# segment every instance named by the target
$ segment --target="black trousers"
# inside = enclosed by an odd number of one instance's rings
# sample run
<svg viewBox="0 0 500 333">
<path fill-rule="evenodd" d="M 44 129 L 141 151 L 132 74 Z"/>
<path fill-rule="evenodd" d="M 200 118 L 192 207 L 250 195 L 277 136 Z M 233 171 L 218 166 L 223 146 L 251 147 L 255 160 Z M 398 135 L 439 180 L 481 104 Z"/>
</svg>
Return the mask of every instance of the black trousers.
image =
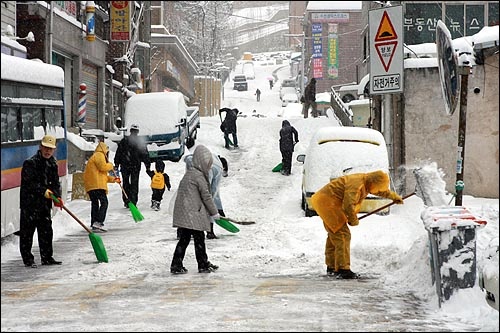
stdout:
<svg viewBox="0 0 500 333">
<path fill-rule="evenodd" d="M 195 230 L 184 228 L 178 228 L 177 232 L 180 237 L 175 249 L 173 258 L 171 264 L 171 268 L 178 267 L 183 267 L 183 261 L 185 254 L 187 248 L 190 242 L 192 235 L 194 241 L 195 255 L 198 265 L 198 269 L 202 269 L 208 267 L 208 257 L 206 252 L 205 241 L 205 235 L 204 231 Z"/>
<path fill-rule="evenodd" d="M 283 172 L 288 173 L 292 172 L 291 171 L 291 163 L 292 159 L 293 151 L 281 151 L 282 157 L 282 168 Z"/>
<path fill-rule="evenodd" d="M 151 200 L 157 201 L 161 202 L 163 197 L 163 195 L 165 191 L 165 189 L 152 189 L 152 195 Z"/>
<path fill-rule="evenodd" d="M 95 189 L 97 190 L 92 190 L 88 192 L 91 202 L 91 224 L 92 226 L 95 222 L 104 223 L 106 217 L 108 205 L 108 200 L 105 189 Z"/>
<path fill-rule="evenodd" d="M 33 240 L 35 229 L 37 232 L 40 255 L 42 261 L 50 260 L 53 255 L 53 248 L 52 244 L 53 238 L 53 233 L 51 217 L 49 211 L 48 215 L 43 216 L 43 214 L 30 212 L 26 212 L 25 210 L 21 210 L 20 229 L 19 234 L 20 238 L 19 245 L 20 251 L 24 264 L 30 264 L 34 262 L 34 257 L 31 251 L 32 249 Z"/>
<path fill-rule="evenodd" d="M 121 171 L 122 175 L 122 182 L 123 188 L 125 192 L 128 196 L 129 200 L 128 201 L 126 197 L 122 192 L 122 198 L 124 203 L 127 204 L 130 200 L 135 206 L 138 202 L 139 180 L 139 176 L 140 170 L 129 170 L 122 167 Z"/>
</svg>

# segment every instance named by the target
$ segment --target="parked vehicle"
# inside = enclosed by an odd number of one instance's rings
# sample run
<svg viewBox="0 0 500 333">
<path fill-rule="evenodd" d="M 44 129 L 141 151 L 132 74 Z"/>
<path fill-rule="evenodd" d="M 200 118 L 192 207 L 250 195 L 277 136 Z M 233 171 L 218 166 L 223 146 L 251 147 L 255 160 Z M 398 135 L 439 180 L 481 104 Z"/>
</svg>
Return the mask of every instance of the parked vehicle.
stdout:
<svg viewBox="0 0 500 333">
<path fill-rule="evenodd" d="M 19 208 L 21 177 L 21 172 L 24 161 L 35 154 L 44 135 L 49 134 L 54 135 L 57 141 L 55 155 L 58 166 L 58 172 L 62 189 L 62 197 L 66 197 L 68 182 L 68 143 L 64 102 L 64 71 L 57 66 L 13 56 L 2 53 L 1 58 L 1 106 L 2 112 L 1 145 L 1 237 L 5 238 L 20 230 L 20 219 Z M 58 209 L 54 208 L 52 212 L 56 214 Z M 2 38 L 2 51 L 4 46 Z"/>
<path fill-rule="evenodd" d="M 298 96 L 296 80 L 294 79 L 284 79 L 281 84 L 280 87 L 279 96 L 282 101 L 285 94 L 294 94 Z"/>
<path fill-rule="evenodd" d="M 169 160 L 175 162 L 179 161 L 185 150 L 185 143 L 188 136 L 196 139 L 198 125 L 199 123 L 199 113 L 197 108 L 190 108 L 185 104 L 184 95 L 179 92 L 155 92 L 134 95 L 128 99 L 125 106 L 124 121 L 124 126 L 129 127 L 133 124 L 139 125 L 139 137 L 143 138 L 146 142 L 150 157 L 153 160 L 159 159 L 164 160 Z"/>
<path fill-rule="evenodd" d="M 318 129 L 312 138 L 306 153 L 297 156 L 298 162 L 304 162 L 302 182 L 302 208 L 308 217 L 317 215 L 310 203 L 310 199 L 313 194 L 333 179 L 349 174 L 370 172 L 377 170 L 389 171 L 389 165 L 388 154 L 384 138 L 381 133 L 373 129 L 356 127 L 329 126 Z M 370 195 L 362 202 L 360 213 L 372 211 L 391 202 L 391 200 Z M 379 213 L 386 214 L 390 212 L 388 208 Z"/>
<path fill-rule="evenodd" d="M 287 93 L 283 96 L 282 101 L 282 107 L 284 107 L 288 105 L 290 103 L 299 103 L 298 95 L 295 93 Z"/>
<path fill-rule="evenodd" d="M 243 72 L 245 75 L 247 80 L 251 80 L 255 79 L 255 76 L 254 65 L 253 61 L 247 61 L 242 64 L 242 68 Z"/>
<path fill-rule="evenodd" d="M 233 90 L 243 91 L 247 91 L 248 89 L 248 85 L 246 77 L 246 75 L 242 74 L 238 74 L 233 77 L 234 84 L 233 86 Z"/>
<path fill-rule="evenodd" d="M 189 106 L 187 109 L 187 116 L 188 132 L 188 136 L 193 138 L 195 140 L 197 137 L 197 129 L 201 127 L 201 125 L 199 113 L 199 107 L 195 106 Z"/>
<path fill-rule="evenodd" d="M 498 244 L 494 247 L 490 247 L 491 252 L 488 256 L 485 264 L 482 269 L 479 273 L 479 285 L 482 290 L 486 293 L 485 297 L 486 301 L 490 306 L 499 311 L 499 301 L 500 303 L 499 294 L 499 251 Z M 498 243 L 498 239 L 496 239 L 496 245 Z"/>
</svg>

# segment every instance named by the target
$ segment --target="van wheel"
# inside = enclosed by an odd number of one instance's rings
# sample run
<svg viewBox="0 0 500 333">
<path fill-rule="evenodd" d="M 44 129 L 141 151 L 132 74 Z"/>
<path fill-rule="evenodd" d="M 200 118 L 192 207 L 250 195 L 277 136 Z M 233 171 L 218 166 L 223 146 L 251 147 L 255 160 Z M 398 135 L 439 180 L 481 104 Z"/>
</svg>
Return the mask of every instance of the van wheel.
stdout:
<svg viewBox="0 0 500 333">
<path fill-rule="evenodd" d="M 304 208 L 305 212 L 305 216 L 308 217 L 312 217 L 317 215 L 317 213 L 313 210 L 311 210 L 308 208 L 307 201 L 304 204 L 305 210 Z"/>
</svg>

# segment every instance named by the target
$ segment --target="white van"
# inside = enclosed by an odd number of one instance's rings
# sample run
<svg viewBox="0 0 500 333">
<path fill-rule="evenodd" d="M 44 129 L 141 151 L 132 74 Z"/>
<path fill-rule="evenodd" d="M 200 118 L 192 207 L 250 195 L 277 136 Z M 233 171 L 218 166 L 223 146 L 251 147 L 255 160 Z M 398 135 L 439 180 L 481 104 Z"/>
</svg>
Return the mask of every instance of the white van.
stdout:
<svg viewBox="0 0 500 333">
<path fill-rule="evenodd" d="M 145 139 L 151 160 L 169 160 L 175 162 L 179 161 L 184 153 L 185 147 L 185 140 L 189 136 L 196 140 L 196 131 L 197 125 L 193 126 L 190 133 L 188 126 L 188 107 L 185 102 L 183 94 L 179 92 L 155 92 L 134 95 L 128 99 L 125 106 L 124 121 L 124 126 L 129 129 L 132 124 L 137 124 L 139 127 L 139 136 Z M 193 119 L 193 111 L 189 117 Z"/>
<path fill-rule="evenodd" d="M 297 156 L 298 162 L 304 162 L 302 184 L 302 208 L 305 212 L 305 216 L 313 216 L 317 215 L 310 203 L 310 199 L 313 194 L 333 179 L 349 174 L 369 172 L 379 170 L 389 173 L 389 162 L 387 149 L 384 138 L 381 133 L 373 129 L 357 127 L 330 126 L 318 129 L 312 138 L 306 153 Z M 369 212 L 393 201 L 370 195 L 362 202 L 360 213 Z M 386 213 L 390 210 L 386 209 L 380 213 Z"/>
</svg>

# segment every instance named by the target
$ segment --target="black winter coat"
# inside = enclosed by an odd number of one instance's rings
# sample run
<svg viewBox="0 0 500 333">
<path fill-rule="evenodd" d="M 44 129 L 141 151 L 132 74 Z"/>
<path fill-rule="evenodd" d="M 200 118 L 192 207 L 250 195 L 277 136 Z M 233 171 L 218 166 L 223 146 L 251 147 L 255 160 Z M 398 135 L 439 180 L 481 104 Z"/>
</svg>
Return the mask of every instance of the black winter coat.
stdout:
<svg viewBox="0 0 500 333">
<path fill-rule="evenodd" d="M 44 216 L 51 216 L 52 200 L 44 197 L 46 190 L 50 189 L 56 197 L 61 197 L 61 185 L 59 179 L 57 161 L 53 156 L 49 159 L 44 159 L 39 150 L 34 156 L 24 161 L 21 173 L 20 202 L 20 208 L 30 215 L 37 214 L 41 217 Z"/>
<path fill-rule="evenodd" d="M 132 135 L 124 137 L 119 143 L 115 155 L 114 161 L 115 167 L 121 166 L 130 171 L 140 171 L 141 167 L 141 162 L 145 163 L 146 169 L 150 169 L 151 161 L 150 163 L 149 154 L 146 145 L 137 135 Z"/>
<path fill-rule="evenodd" d="M 226 116 L 223 123 L 224 123 L 225 131 L 227 133 L 237 133 L 237 129 L 236 122 L 238 113 L 238 109 L 231 109 L 233 110 L 226 111 Z"/>
<path fill-rule="evenodd" d="M 305 101 L 309 102 L 313 102 L 316 101 L 316 81 L 313 77 L 306 87 L 304 93 Z"/>
<path fill-rule="evenodd" d="M 294 151 L 294 145 L 299 141 L 298 137 L 298 133 L 296 129 L 292 126 L 290 124 L 288 120 L 283 120 L 282 125 L 282 127 L 280 131 L 280 150 L 281 152 L 288 151 Z"/>
</svg>

